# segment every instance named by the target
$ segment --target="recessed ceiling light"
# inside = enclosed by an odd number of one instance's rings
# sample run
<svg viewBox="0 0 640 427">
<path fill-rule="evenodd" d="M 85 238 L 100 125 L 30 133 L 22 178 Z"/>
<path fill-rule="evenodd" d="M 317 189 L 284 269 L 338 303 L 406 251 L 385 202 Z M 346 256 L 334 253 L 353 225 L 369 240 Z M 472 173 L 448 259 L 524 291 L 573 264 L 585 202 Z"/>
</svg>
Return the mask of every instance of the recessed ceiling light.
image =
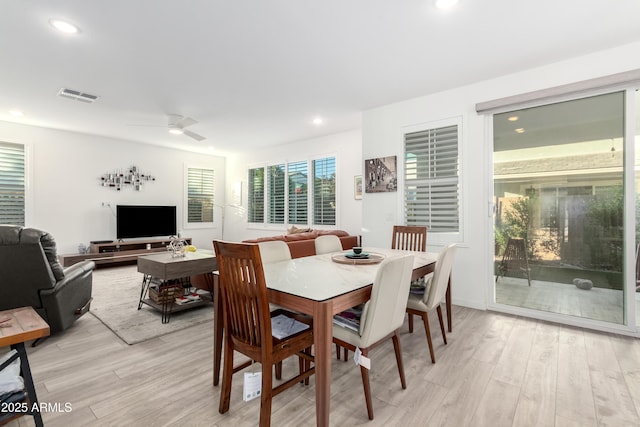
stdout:
<svg viewBox="0 0 640 427">
<path fill-rule="evenodd" d="M 21 110 L 13 109 L 11 110 L 9 110 L 8 113 L 12 116 L 16 117 L 20 117 L 24 116 L 24 114 Z"/>
<path fill-rule="evenodd" d="M 449 9 L 456 5 L 458 2 L 458 0 L 435 0 L 435 4 L 436 8 L 444 10 Z"/>
<path fill-rule="evenodd" d="M 79 32 L 79 28 L 76 26 L 68 22 L 56 19 L 50 19 L 49 22 L 53 27 L 62 32 L 66 34 L 75 34 Z"/>
<path fill-rule="evenodd" d="M 525 132 L 525 129 L 523 128 L 518 128 L 514 130 L 516 131 L 515 132 L 520 134 Z"/>
<path fill-rule="evenodd" d="M 508 121 L 514 122 L 515 121 L 519 120 L 519 117 L 517 116 L 510 116 L 509 118 L 508 116 Z"/>
<path fill-rule="evenodd" d="M 317 117 L 315 118 L 314 118 L 312 122 L 313 122 L 314 125 L 321 125 L 323 123 L 323 119 L 321 117 Z"/>
</svg>

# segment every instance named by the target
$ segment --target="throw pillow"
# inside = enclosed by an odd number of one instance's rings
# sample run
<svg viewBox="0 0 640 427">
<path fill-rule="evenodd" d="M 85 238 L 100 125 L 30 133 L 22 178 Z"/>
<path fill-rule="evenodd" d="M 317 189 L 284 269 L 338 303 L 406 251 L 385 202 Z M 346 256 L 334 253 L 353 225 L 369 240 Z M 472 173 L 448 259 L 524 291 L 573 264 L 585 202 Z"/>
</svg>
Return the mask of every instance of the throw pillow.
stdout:
<svg viewBox="0 0 640 427">
<path fill-rule="evenodd" d="M 311 231 L 311 229 L 309 228 L 299 228 L 294 225 L 292 225 L 287 231 L 288 234 L 295 234 L 307 232 Z"/>
</svg>

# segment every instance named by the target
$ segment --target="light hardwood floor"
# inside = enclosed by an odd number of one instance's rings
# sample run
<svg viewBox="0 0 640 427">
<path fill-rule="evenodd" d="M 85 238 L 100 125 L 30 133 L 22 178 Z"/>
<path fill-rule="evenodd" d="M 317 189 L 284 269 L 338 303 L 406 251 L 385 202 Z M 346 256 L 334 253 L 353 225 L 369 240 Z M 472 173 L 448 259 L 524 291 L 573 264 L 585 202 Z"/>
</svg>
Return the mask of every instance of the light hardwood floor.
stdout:
<svg viewBox="0 0 640 427">
<path fill-rule="evenodd" d="M 524 318 L 454 306 L 454 331 L 448 335 L 449 344 L 444 347 L 435 316 L 431 318 L 437 363 L 430 364 L 424 331 L 417 321 L 414 333 L 409 335 L 405 322 L 401 337 L 408 388 L 401 389 L 390 342 L 372 351 L 371 380 L 375 420 L 368 422 L 359 371 L 353 363 L 334 360 L 331 407 L 331 425 L 405 426 L 640 426 L 640 340 L 557 325 Z M 212 387 L 212 325 L 203 325 L 131 346 L 126 345 L 91 315 L 86 315 L 64 334 L 52 337 L 37 347 L 28 350 L 40 402 L 71 404 L 72 411 L 44 413 L 45 426 L 254 426 L 259 418 L 259 401 L 242 402 L 242 374 L 235 374 L 230 411 L 224 415 L 218 414 L 219 387 Z M 311 426 L 315 424 L 314 381 L 309 386 L 289 389 L 274 399 L 272 421 L 273 426 Z M 32 417 L 22 417 L 8 426 L 32 426 Z M 285 374 L 298 366 L 292 360 L 285 367 Z"/>
</svg>

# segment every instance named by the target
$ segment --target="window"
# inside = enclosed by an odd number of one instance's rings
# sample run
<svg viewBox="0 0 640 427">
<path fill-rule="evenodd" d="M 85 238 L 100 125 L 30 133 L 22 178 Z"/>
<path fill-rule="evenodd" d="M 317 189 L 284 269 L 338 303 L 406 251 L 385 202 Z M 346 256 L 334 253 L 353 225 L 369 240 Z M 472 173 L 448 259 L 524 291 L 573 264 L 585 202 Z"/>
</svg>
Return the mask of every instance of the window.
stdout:
<svg viewBox="0 0 640 427">
<path fill-rule="evenodd" d="M 334 156 L 310 161 L 299 161 L 249 169 L 248 184 L 248 222 L 252 223 L 281 224 L 299 224 L 308 225 L 311 221 L 315 225 L 336 225 L 336 161 Z"/>
<path fill-rule="evenodd" d="M 201 168 L 187 167 L 187 224 L 202 223 L 213 223 L 214 191 L 214 170 Z"/>
<path fill-rule="evenodd" d="M 308 165 L 306 161 L 299 161 L 301 162 L 289 163 L 288 168 L 288 182 L 289 186 L 288 195 L 288 224 L 308 224 Z"/>
<path fill-rule="evenodd" d="M 314 206 L 313 225 L 336 225 L 336 187 L 335 183 L 336 173 L 336 168 L 335 157 L 313 160 L 314 180 Z"/>
<path fill-rule="evenodd" d="M 255 223 L 264 223 L 264 198 L 265 194 L 264 189 L 264 174 L 265 168 L 255 168 L 249 170 L 248 183 L 248 222 Z"/>
<path fill-rule="evenodd" d="M 430 232 L 459 232 L 459 197 L 458 124 L 449 126 L 428 129 L 410 133 L 404 134 L 405 152 L 405 221 L 407 225 L 426 225 Z"/>
<path fill-rule="evenodd" d="M 25 153 L 23 145 L 0 142 L 0 223 L 25 226 Z"/>
<path fill-rule="evenodd" d="M 281 164 L 268 167 L 268 223 L 273 224 L 284 224 L 285 200 L 285 164 Z"/>
</svg>

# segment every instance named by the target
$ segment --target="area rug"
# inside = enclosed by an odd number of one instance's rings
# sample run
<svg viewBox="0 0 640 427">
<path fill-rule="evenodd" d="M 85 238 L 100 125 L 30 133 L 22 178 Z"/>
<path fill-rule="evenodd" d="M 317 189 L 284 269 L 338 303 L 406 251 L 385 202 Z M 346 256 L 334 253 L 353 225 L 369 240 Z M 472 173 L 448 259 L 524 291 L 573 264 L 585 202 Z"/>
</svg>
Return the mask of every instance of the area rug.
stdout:
<svg viewBox="0 0 640 427">
<path fill-rule="evenodd" d="M 206 305 L 171 314 L 169 323 L 161 324 L 161 312 L 149 306 L 143 305 L 142 309 L 138 310 L 138 305 L 143 275 L 137 271 L 137 265 L 97 269 L 93 273 L 93 299 L 90 312 L 125 342 L 131 345 L 206 322 L 213 322 L 213 305 Z"/>
</svg>

